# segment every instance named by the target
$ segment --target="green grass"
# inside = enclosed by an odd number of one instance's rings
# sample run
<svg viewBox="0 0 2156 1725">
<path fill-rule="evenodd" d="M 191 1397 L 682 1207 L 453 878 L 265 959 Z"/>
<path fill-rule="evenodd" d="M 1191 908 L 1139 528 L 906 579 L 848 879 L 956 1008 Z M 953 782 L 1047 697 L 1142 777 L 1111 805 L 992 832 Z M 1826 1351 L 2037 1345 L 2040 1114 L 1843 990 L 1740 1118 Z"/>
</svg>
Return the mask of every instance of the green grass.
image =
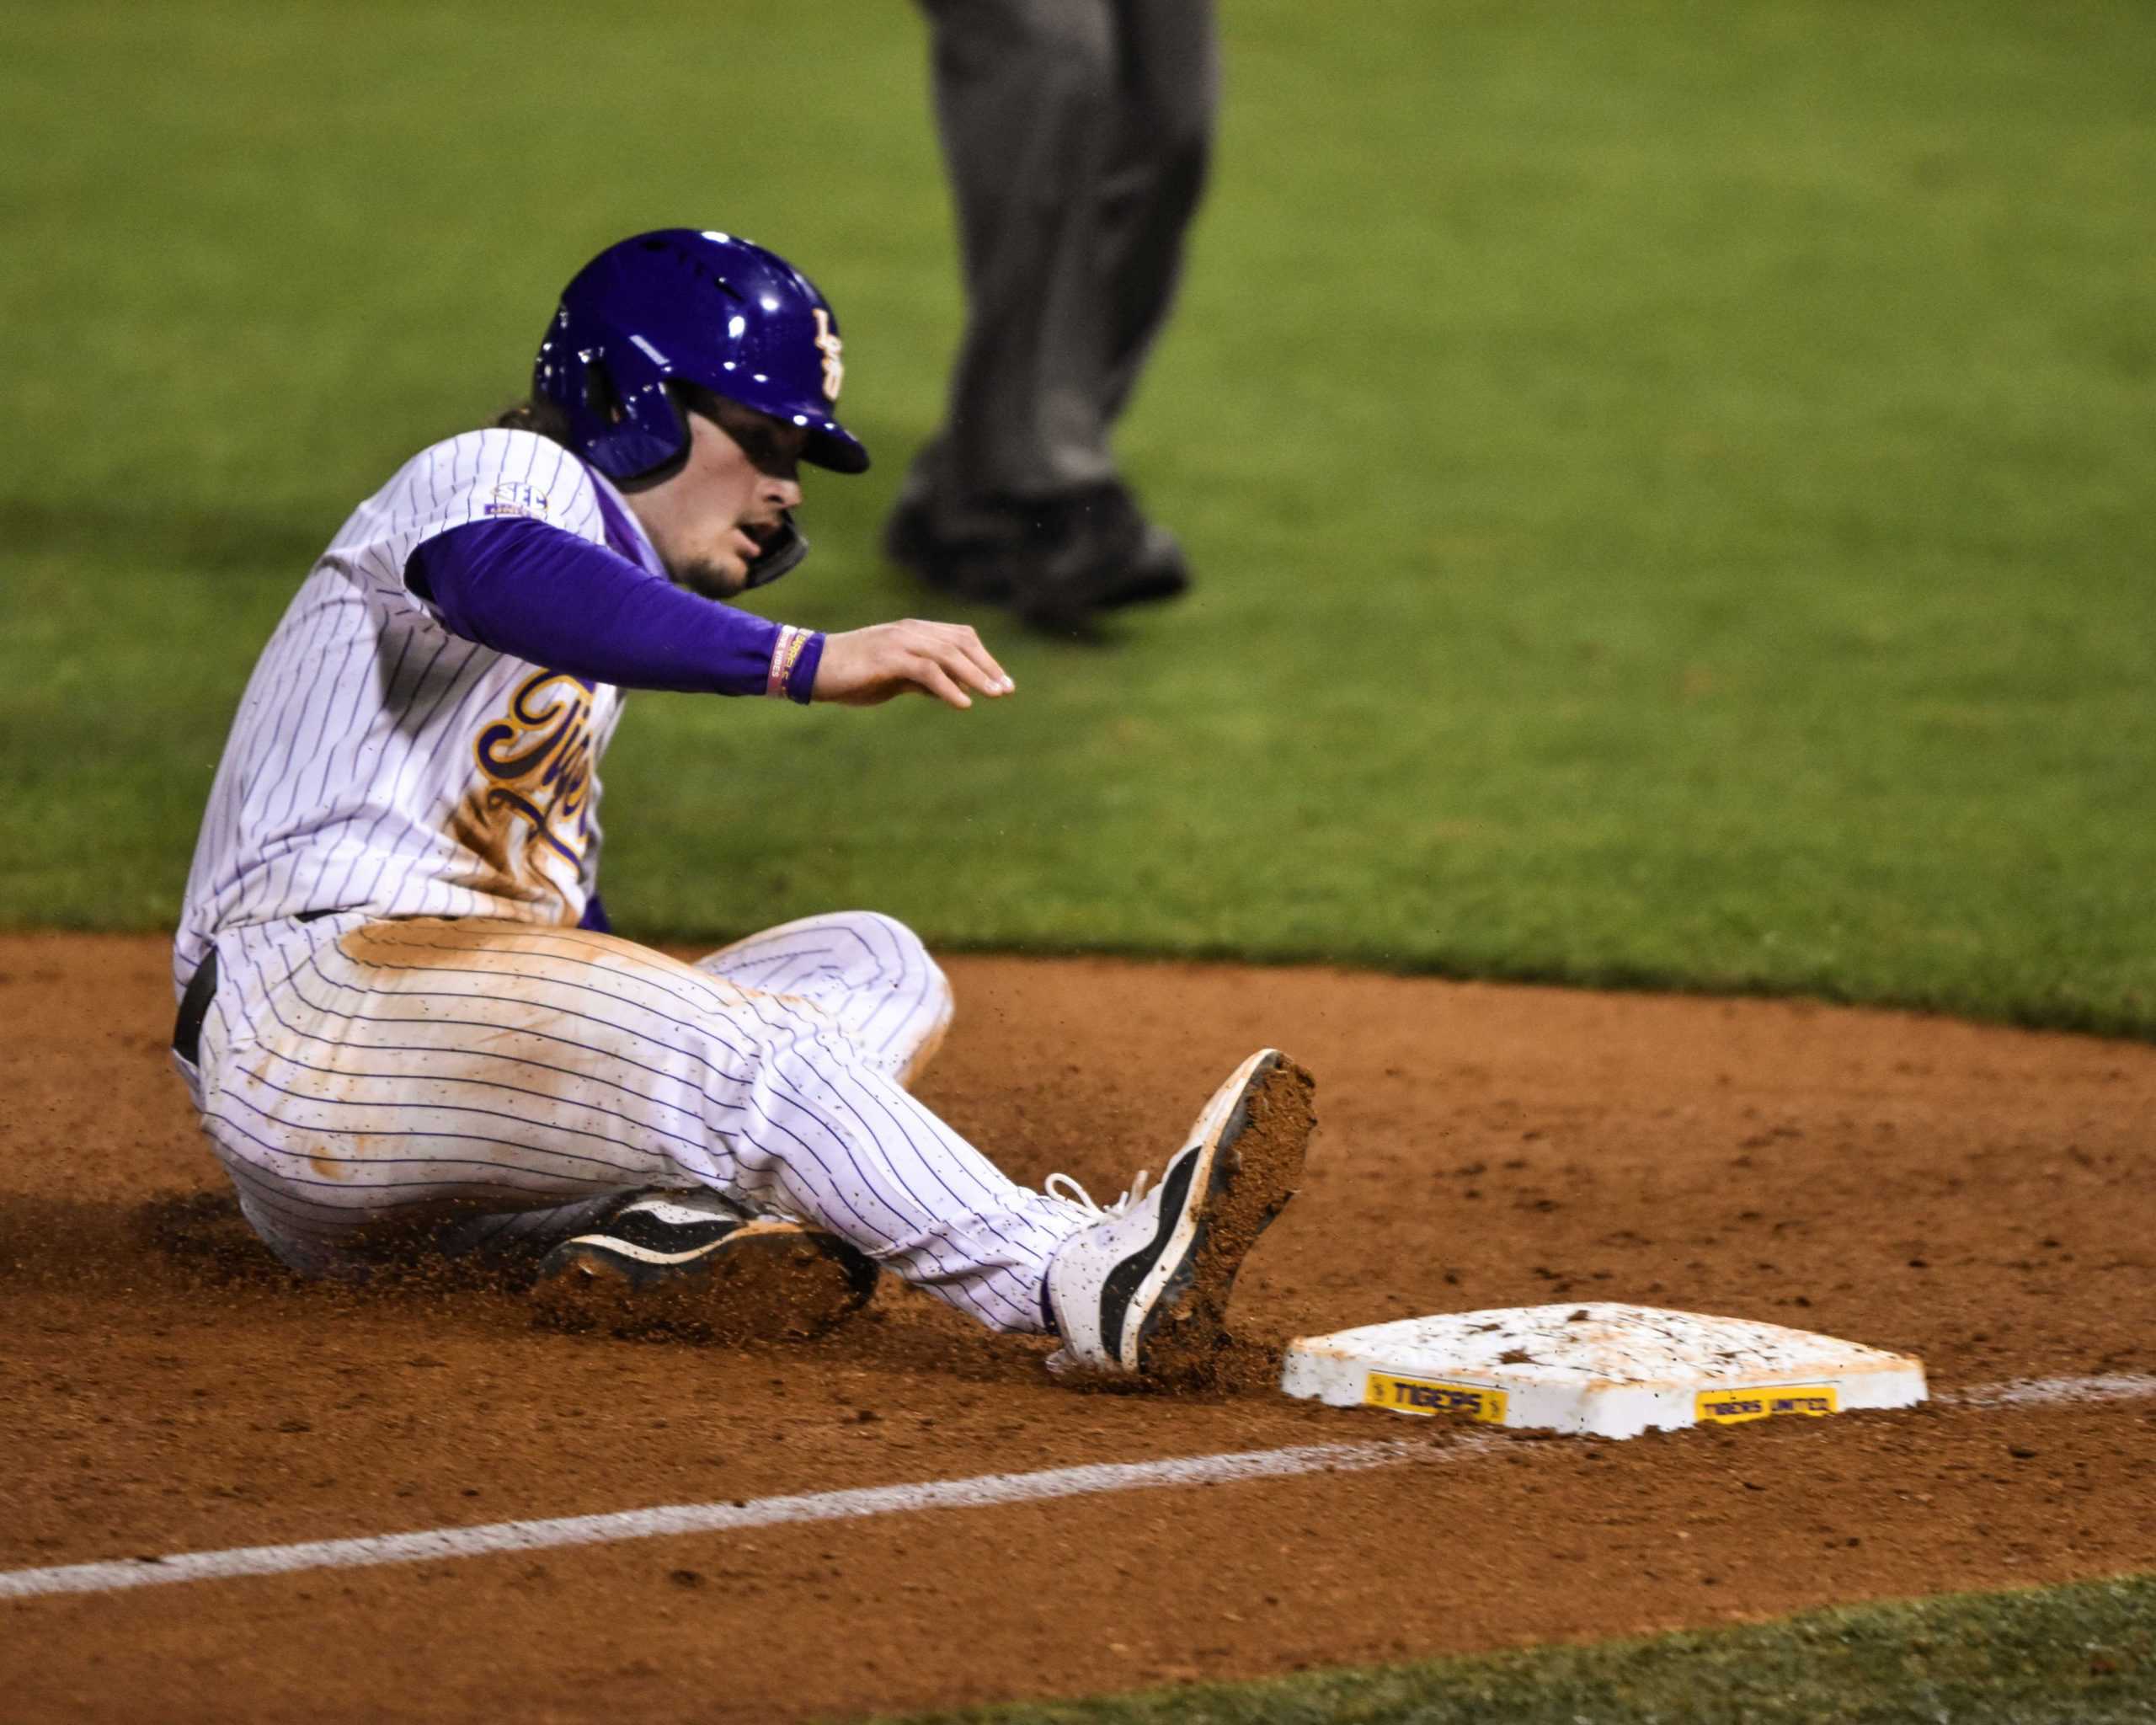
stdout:
<svg viewBox="0 0 2156 1725">
<path fill-rule="evenodd" d="M 2156 256 L 2146 225 L 2156 156 L 2156 8 L 2079 0 L 1822 0 L 1607 6 L 1235 0 L 1221 152 L 1184 300 L 1122 441 L 1129 470 L 1200 569 L 1198 594 L 1095 650 L 1031 641 L 973 613 L 1022 683 L 1020 698 L 958 717 L 920 704 L 854 713 L 639 695 L 608 763 L 608 900 L 632 932 L 715 937 L 838 904 L 888 908 L 942 944 L 1291 957 L 1592 983 L 1801 992 L 2155 1034 Z M 806 263 L 846 321 L 849 417 L 880 456 L 867 479 L 811 482 L 815 559 L 771 601 L 792 621 L 845 628 L 922 606 L 873 553 L 875 524 L 938 403 L 959 313 L 916 14 L 906 5 L 763 0 L 684 13 L 562 5 L 19 3 L 0 58 L 0 409 L 11 457 L 0 474 L 0 923 L 156 928 L 175 916 L 198 816 L 246 670 L 315 550 L 402 458 L 515 397 L 558 286 L 599 245 L 640 227 L 693 221 L 755 235 Z M 1039 1721 L 2148 1719 L 2156 1587 L 2145 1580 L 1812 1616 L 1753 1629 L 992 1715 Z"/>
<path fill-rule="evenodd" d="M 1550 1648 L 1368 1670 L 1331 1670 L 1251 1685 L 1193 1686 L 1059 1704 L 1033 1704 L 910 1717 L 902 1725 L 2116 1725 L 2156 1720 L 2156 1578 L 2132 1578 L 2048 1589 L 1839 1609 L 1742 1628 L 1577 1647 Z"/>
<path fill-rule="evenodd" d="M 1193 551 L 1200 591 L 1098 651 L 1026 640 L 974 614 L 1021 683 L 1020 697 L 960 717 L 920 704 L 857 713 L 638 696 L 608 762 L 609 902 L 634 932 L 715 937 L 840 903 L 888 908 L 943 944 L 1292 957 L 1594 983 L 1806 992 L 2144 1034 L 2156 1032 L 2156 253 L 2146 238 L 2156 148 L 2156 10 L 2074 0 L 1518 7 L 1371 0 L 1353 16 L 1281 0 L 1225 7 L 1230 103 L 1185 299 L 1122 441 L 1129 471 Z M 851 627 L 923 604 L 873 553 L 875 522 L 937 407 L 959 311 L 915 14 L 905 5 L 739 4 L 683 17 L 564 6 L 19 5 L 0 74 L 0 311 L 12 335 L 0 398 L 14 454 L 0 482 L 0 788 L 14 822 L 0 879 L 0 921 L 152 927 L 173 918 L 213 762 L 249 660 L 316 547 L 403 457 L 514 396 L 559 282 L 606 239 L 664 221 L 725 224 L 803 259 L 846 320 L 849 413 L 881 457 L 866 480 L 811 482 L 815 558 L 769 607 L 816 627 Z"/>
</svg>

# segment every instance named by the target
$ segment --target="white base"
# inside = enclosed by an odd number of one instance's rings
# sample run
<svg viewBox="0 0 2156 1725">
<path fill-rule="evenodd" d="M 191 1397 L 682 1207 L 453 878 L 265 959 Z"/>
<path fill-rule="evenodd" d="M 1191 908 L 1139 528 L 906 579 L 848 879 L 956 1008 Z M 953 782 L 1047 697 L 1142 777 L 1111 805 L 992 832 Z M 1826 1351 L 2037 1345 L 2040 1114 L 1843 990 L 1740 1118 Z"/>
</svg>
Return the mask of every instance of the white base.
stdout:
<svg viewBox="0 0 2156 1725">
<path fill-rule="evenodd" d="M 1367 1405 L 1416 1415 L 1449 1414 L 1492 1424 L 1629 1439 L 1647 1430 L 1915 1405 L 1926 1397 L 1923 1365 L 1915 1359 L 1775 1325 L 1620 1304 L 1575 1303 L 1414 1317 L 1295 1340 L 1288 1346 L 1281 1386 L 1288 1395 L 1343 1406 Z"/>
</svg>

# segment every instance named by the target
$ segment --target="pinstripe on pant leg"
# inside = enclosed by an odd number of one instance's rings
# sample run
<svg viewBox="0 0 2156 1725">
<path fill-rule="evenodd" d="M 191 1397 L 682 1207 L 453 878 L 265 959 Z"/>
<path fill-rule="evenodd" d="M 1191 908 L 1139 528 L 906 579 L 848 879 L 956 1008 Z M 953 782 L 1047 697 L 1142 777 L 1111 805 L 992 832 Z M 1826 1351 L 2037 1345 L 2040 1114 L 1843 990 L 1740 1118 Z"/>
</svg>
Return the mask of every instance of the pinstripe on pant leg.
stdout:
<svg viewBox="0 0 2156 1725">
<path fill-rule="evenodd" d="M 643 1186 L 709 1186 L 738 1204 L 813 1220 L 997 1329 L 1038 1329 L 1039 1284 L 1049 1254 L 1075 1223 L 1071 1208 L 1016 1185 L 906 1092 L 899 1081 L 949 1017 L 948 987 L 910 935 L 885 919 L 843 918 L 815 937 L 885 954 L 839 963 L 883 980 L 856 991 L 825 976 L 807 991 L 766 992 L 606 935 L 494 921 L 335 918 L 239 942 L 230 986 L 243 1035 L 205 1040 L 204 1119 L 265 1236 L 296 1266 L 315 1270 L 339 1263 L 362 1230 L 460 1206 L 488 1211 L 553 1206 Z"/>
<path fill-rule="evenodd" d="M 953 1017 L 954 1000 L 947 979 L 912 930 L 894 918 L 873 911 L 843 911 L 800 919 L 749 937 L 696 961 L 696 969 L 762 992 L 808 999 L 821 1007 L 857 1046 L 862 1062 L 910 1087 L 939 1049 Z"/>
</svg>

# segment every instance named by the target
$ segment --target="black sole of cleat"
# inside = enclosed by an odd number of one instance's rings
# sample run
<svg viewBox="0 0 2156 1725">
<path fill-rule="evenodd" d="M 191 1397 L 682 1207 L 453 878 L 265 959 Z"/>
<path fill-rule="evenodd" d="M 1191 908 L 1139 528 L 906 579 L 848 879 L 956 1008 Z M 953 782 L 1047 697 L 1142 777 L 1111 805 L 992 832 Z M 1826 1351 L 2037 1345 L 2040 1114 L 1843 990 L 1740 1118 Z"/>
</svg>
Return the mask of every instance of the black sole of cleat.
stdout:
<svg viewBox="0 0 2156 1725">
<path fill-rule="evenodd" d="M 879 1274 L 873 1263 L 826 1236 L 789 1226 L 752 1223 L 735 1231 L 702 1258 L 660 1276 L 595 1244 L 563 1252 L 554 1270 L 531 1290 L 542 1320 L 555 1327 L 634 1335 L 673 1335 L 726 1344 L 809 1338 L 825 1332 L 862 1306 L 873 1293 Z"/>
<path fill-rule="evenodd" d="M 1225 1317 L 1235 1278 L 1251 1247 L 1294 1196 L 1315 1120 L 1311 1076 L 1284 1056 L 1275 1055 L 1258 1067 L 1223 1131 L 1211 1165 L 1203 1214 L 1186 1254 L 1139 1330 L 1136 1362 L 1140 1376 L 1175 1386 L 1208 1381 L 1217 1356 L 1230 1339 Z"/>
</svg>

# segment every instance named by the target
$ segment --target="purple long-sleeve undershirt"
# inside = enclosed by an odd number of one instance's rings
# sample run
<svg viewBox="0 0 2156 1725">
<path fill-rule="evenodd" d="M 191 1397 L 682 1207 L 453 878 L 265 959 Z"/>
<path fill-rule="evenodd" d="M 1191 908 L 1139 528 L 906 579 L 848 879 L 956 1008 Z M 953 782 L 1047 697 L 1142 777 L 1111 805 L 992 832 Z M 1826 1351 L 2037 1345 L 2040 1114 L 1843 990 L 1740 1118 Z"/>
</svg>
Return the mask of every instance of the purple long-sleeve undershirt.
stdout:
<svg viewBox="0 0 2156 1725">
<path fill-rule="evenodd" d="M 407 563 L 406 582 L 461 637 L 548 669 L 629 688 L 734 695 L 765 694 L 780 625 L 682 590 L 599 544 L 534 519 L 498 519 L 462 524 L 423 542 Z M 811 634 L 792 667 L 787 692 L 796 702 L 807 702 L 825 642 L 821 633 Z"/>
</svg>

